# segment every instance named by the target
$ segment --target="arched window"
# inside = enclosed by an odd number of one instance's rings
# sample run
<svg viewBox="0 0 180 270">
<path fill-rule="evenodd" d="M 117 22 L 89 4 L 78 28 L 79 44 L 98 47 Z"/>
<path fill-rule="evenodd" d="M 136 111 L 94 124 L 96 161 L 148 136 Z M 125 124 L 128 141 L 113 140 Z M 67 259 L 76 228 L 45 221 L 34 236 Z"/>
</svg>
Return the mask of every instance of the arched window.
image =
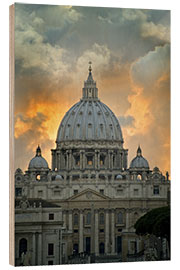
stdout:
<svg viewBox="0 0 180 270">
<path fill-rule="evenodd" d="M 19 242 L 19 257 L 21 257 L 22 253 L 26 254 L 27 250 L 27 240 L 24 238 L 22 238 Z"/>
<path fill-rule="evenodd" d="M 137 180 L 142 180 L 142 175 L 138 174 L 137 176 Z"/>
<path fill-rule="evenodd" d="M 99 254 L 104 254 L 104 243 L 102 241 L 99 245 Z"/>
<path fill-rule="evenodd" d="M 86 216 L 86 224 L 89 225 L 91 224 L 91 213 L 89 211 Z"/>
<path fill-rule="evenodd" d="M 100 165 L 103 166 L 105 165 L 105 156 L 104 155 L 100 155 Z"/>
<path fill-rule="evenodd" d="M 74 254 L 78 254 L 79 250 L 78 245 L 76 242 L 73 246 L 73 252 Z"/>
<path fill-rule="evenodd" d="M 78 225 L 78 214 L 74 214 L 74 225 Z"/>
<path fill-rule="evenodd" d="M 92 166 L 93 164 L 93 156 L 87 156 L 87 164 L 88 166 Z"/>
<path fill-rule="evenodd" d="M 119 224 L 123 223 L 123 216 L 121 212 L 120 211 L 117 215 L 117 223 Z"/>
<path fill-rule="evenodd" d="M 100 213 L 100 225 L 104 224 L 104 214 L 102 213 Z"/>
<path fill-rule="evenodd" d="M 80 166 L 80 156 L 78 155 L 74 157 L 75 161 L 75 165 L 78 166 Z"/>
</svg>

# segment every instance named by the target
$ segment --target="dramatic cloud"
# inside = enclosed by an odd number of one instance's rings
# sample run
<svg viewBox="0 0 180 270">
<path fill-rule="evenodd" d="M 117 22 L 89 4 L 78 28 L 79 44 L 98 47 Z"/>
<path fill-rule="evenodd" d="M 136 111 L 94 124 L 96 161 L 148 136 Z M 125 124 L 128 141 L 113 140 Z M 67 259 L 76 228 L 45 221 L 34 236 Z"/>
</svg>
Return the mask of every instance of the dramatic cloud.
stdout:
<svg viewBox="0 0 180 270">
<path fill-rule="evenodd" d="M 146 23 L 142 24 L 142 28 L 141 28 L 142 30 L 141 34 L 143 35 L 141 36 L 145 38 L 150 37 L 155 37 L 168 42 L 170 41 L 170 29 L 166 27 L 161 24 L 157 24 L 157 25 L 152 22 L 144 22 Z"/>
<path fill-rule="evenodd" d="M 16 157 L 15 164 L 16 162 L 16 167 L 26 168 L 27 169 L 29 161 L 31 160 L 34 155 L 35 157 L 35 152 L 38 144 L 42 147 L 43 151 L 42 155 L 46 156 L 48 161 L 50 161 L 50 154 L 51 156 L 50 150 L 54 144 L 52 140 L 49 139 L 49 135 L 45 124 L 46 120 L 46 116 L 41 113 L 37 113 L 34 117 L 24 117 L 24 116 L 20 114 L 16 116 L 15 131 L 15 151 Z M 19 152 L 23 153 L 23 155 L 18 154 Z M 49 162 L 49 166 L 51 165 Z"/>
<path fill-rule="evenodd" d="M 143 149 L 145 150 L 146 156 L 151 161 L 150 163 L 152 167 L 159 165 L 164 171 L 165 167 L 168 171 L 170 168 L 170 163 L 169 159 L 170 151 L 170 88 L 169 73 L 170 69 L 169 50 L 169 44 L 162 47 L 158 47 L 153 51 L 149 53 L 132 64 L 131 71 L 133 94 L 129 95 L 128 99 L 131 105 L 126 113 L 134 117 L 134 125 L 127 128 L 126 133 L 128 136 L 128 145 L 132 145 L 132 149 L 136 138 L 137 144 L 143 142 Z"/>
<path fill-rule="evenodd" d="M 35 154 L 36 146 L 40 144 L 43 155 L 51 167 L 51 154 L 50 149 L 55 147 L 55 143 L 58 127 L 66 111 L 81 98 L 83 84 L 88 75 L 88 62 L 92 61 L 93 76 L 96 81 L 101 101 L 108 105 L 119 119 L 122 129 L 125 145 L 129 150 L 129 162 L 136 154 L 138 144 L 142 146 L 143 154 L 149 161 L 151 168 L 158 165 L 163 172 L 170 169 L 170 118 L 169 114 L 170 94 L 170 27 L 169 23 L 170 17 L 170 11 L 149 10 L 82 7 L 33 5 L 16 4 L 15 33 L 15 71 L 16 75 L 15 84 L 15 167 L 20 167 L 25 171 L 30 160 Z"/>
<path fill-rule="evenodd" d="M 135 83 L 141 86 L 142 85 L 152 85 L 157 79 L 163 75 L 161 74 L 166 74 L 170 72 L 170 48 L 169 44 L 166 44 L 166 45 L 162 47 L 156 47 L 154 51 L 149 52 L 144 56 L 140 58 L 134 63 L 132 64 L 131 71 L 132 76 Z"/>
</svg>

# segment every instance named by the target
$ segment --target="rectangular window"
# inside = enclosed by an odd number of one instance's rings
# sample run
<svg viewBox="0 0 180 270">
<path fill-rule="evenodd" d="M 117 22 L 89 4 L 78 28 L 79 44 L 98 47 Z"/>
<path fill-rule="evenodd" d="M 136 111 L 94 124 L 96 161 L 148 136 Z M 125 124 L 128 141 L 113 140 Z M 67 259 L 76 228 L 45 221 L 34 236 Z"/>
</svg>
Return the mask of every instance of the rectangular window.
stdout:
<svg viewBox="0 0 180 270">
<path fill-rule="evenodd" d="M 53 261 L 51 259 L 49 262 L 48 260 L 48 265 L 53 265 Z"/>
<path fill-rule="evenodd" d="M 117 191 L 117 195 L 121 196 L 122 194 L 123 196 L 123 189 L 118 189 Z"/>
<path fill-rule="evenodd" d="M 72 180 L 78 180 L 80 177 L 80 175 L 73 175 L 72 178 Z"/>
<path fill-rule="evenodd" d="M 54 255 L 54 244 L 53 243 L 49 243 L 48 246 L 48 253 L 49 257 L 50 255 Z"/>
<path fill-rule="evenodd" d="M 74 233 L 78 233 L 78 230 L 76 229 L 75 228 Z"/>
<path fill-rule="evenodd" d="M 16 188 L 15 191 L 15 195 L 18 196 L 22 196 L 22 188 Z"/>
<path fill-rule="evenodd" d="M 78 194 L 78 190 L 74 190 L 74 195 L 77 195 Z"/>
<path fill-rule="evenodd" d="M 42 190 L 38 190 L 38 196 L 40 199 L 43 195 L 43 191 Z"/>
<path fill-rule="evenodd" d="M 49 220 L 54 220 L 54 213 L 50 213 L 49 216 Z"/>
<path fill-rule="evenodd" d="M 104 232 L 104 229 L 101 229 L 99 230 L 101 234 L 102 233 Z"/>
<path fill-rule="evenodd" d="M 74 225 L 78 225 L 79 218 L 77 213 L 75 213 L 74 216 L 74 223 L 73 221 Z"/>
<path fill-rule="evenodd" d="M 154 186 L 153 191 L 154 196 L 155 195 L 159 195 L 160 191 L 159 193 L 159 186 Z"/>
<path fill-rule="evenodd" d="M 139 190 L 138 189 L 134 189 L 134 194 L 135 196 L 139 195 Z"/>
<path fill-rule="evenodd" d="M 55 190 L 54 192 L 54 196 L 60 196 L 60 190 Z"/>
<path fill-rule="evenodd" d="M 100 194 L 104 195 L 102 194 L 104 194 L 104 190 L 102 189 L 100 189 Z"/>
</svg>

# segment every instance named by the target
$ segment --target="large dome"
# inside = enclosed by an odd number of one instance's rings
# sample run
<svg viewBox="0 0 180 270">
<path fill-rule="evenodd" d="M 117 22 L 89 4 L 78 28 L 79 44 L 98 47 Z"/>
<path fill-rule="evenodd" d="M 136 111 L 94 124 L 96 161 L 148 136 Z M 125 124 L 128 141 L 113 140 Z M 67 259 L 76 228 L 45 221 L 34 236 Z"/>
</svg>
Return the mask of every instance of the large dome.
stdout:
<svg viewBox="0 0 180 270">
<path fill-rule="evenodd" d="M 135 168 L 139 169 L 146 168 L 144 169 L 149 169 L 149 165 L 147 160 L 142 156 L 142 152 L 140 146 L 139 146 L 137 150 L 137 156 L 131 161 L 130 165 L 130 169 Z"/>
<path fill-rule="evenodd" d="M 116 117 L 113 112 L 109 108 L 109 107 L 98 100 L 96 101 L 82 100 L 77 103 L 67 112 L 62 121 L 59 128 L 57 138 L 57 142 L 68 140 L 118 140 L 123 141 L 121 129 L 118 121 Z"/>
<path fill-rule="evenodd" d="M 43 169 L 47 169 L 45 170 L 49 169 L 47 161 L 41 156 L 41 150 L 39 146 L 38 147 L 36 150 L 36 156 L 33 158 L 31 160 L 29 164 L 28 169 L 30 170 L 34 169 L 32 170 Z"/>
<path fill-rule="evenodd" d="M 122 134 L 119 122 L 115 115 L 110 109 L 110 108 L 99 100 L 97 96 L 98 91 L 96 87 L 96 82 L 94 82 L 91 71 L 91 66 L 89 69 L 89 75 L 87 81 L 85 81 L 83 91 L 83 96 L 81 100 L 69 109 L 69 111 L 65 115 L 58 129 L 57 138 L 56 142 L 59 143 L 63 141 L 84 140 L 82 141 L 91 140 L 107 140 L 111 141 L 114 140 L 123 142 Z"/>
</svg>

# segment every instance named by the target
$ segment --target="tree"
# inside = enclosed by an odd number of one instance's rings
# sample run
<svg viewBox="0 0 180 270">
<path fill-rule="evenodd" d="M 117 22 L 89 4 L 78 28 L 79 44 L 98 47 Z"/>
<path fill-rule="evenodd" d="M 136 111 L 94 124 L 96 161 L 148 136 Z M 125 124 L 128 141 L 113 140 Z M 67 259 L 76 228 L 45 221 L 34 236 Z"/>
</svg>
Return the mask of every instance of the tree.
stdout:
<svg viewBox="0 0 180 270">
<path fill-rule="evenodd" d="M 170 208 L 169 206 L 165 206 L 167 207 L 156 208 L 148 212 L 143 216 L 139 219 L 137 221 L 134 226 L 136 230 L 136 234 L 141 235 L 152 234 L 158 237 L 166 238 L 168 242 L 169 245 L 170 243 Z"/>
</svg>

